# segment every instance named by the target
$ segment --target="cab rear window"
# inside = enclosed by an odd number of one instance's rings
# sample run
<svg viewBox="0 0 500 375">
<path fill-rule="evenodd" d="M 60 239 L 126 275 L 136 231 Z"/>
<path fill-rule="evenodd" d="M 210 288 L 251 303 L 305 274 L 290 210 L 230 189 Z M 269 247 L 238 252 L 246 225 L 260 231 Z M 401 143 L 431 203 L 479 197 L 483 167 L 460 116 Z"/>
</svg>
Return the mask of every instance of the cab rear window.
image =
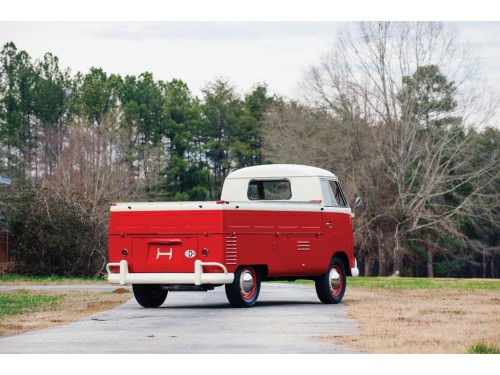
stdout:
<svg viewBox="0 0 500 375">
<path fill-rule="evenodd" d="M 251 180 L 249 184 L 248 189 L 247 195 L 250 200 L 287 200 L 291 199 L 292 195 L 290 181 L 286 179 L 281 179 L 279 180 Z"/>
</svg>

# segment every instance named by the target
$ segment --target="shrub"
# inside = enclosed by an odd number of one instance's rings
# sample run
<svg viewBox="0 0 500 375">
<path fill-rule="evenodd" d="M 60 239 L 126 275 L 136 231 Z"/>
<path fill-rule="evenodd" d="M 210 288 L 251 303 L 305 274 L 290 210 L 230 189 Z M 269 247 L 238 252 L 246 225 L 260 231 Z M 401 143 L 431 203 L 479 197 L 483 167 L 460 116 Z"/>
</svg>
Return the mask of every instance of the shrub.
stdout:
<svg viewBox="0 0 500 375">
<path fill-rule="evenodd" d="M 74 196 L 69 199 L 58 195 L 46 188 L 34 185 L 28 185 L 17 187 L 17 191 L 9 196 L 9 207 L 8 222 L 12 236 L 12 246 L 18 254 L 15 271 L 21 274 L 43 276 L 51 275 L 70 276 L 96 276 L 102 271 L 107 261 L 107 230 L 108 206 L 103 204 L 102 207 L 97 206 L 83 196 Z"/>
</svg>

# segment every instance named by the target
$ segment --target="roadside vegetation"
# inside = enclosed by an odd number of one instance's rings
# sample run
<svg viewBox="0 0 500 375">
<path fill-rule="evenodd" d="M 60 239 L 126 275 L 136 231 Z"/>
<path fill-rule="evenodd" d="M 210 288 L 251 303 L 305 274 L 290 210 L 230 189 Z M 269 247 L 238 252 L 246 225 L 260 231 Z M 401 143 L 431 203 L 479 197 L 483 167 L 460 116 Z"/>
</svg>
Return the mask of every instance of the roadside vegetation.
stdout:
<svg viewBox="0 0 500 375">
<path fill-rule="evenodd" d="M 45 310 L 55 310 L 61 301 L 65 296 L 64 294 L 56 295 L 51 295 L 43 294 L 26 290 L 16 290 L 7 292 L 0 293 L 0 322 L 3 318 L 14 315 L 33 313 Z"/>
<path fill-rule="evenodd" d="M 119 288 L 113 292 L 92 290 L 81 292 L 66 291 L 62 292 L 48 291 L 38 291 L 21 289 L 12 291 L 0 292 L 0 336 L 11 335 L 50 327 L 67 323 L 117 306 L 130 298 L 131 294 L 127 289 Z"/>
<path fill-rule="evenodd" d="M 22 284 L 31 285 L 38 285 L 61 284 L 89 284 L 102 283 L 104 284 L 108 281 L 103 277 L 68 277 L 52 275 L 53 276 L 33 276 L 23 275 L 12 273 L 7 273 L 0 276 L 0 285 L 18 285 Z"/>
<path fill-rule="evenodd" d="M 446 278 L 417 278 L 395 277 L 348 277 L 348 288 L 365 288 L 380 289 L 395 290 L 418 289 L 430 289 L 453 290 L 474 291 L 485 290 L 500 291 L 500 281 L 496 279 L 468 279 Z"/>
<path fill-rule="evenodd" d="M 500 348 L 492 345 L 485 344 L 484 342 L 480 342 L 471 346 L 469 350 L 469 353 L 474 354 L 500 354 Z"/>
<path fill-rule="evenodd" d="M 377 278 L 358 277 L 360 278 L 348 278 L 347 288 L 344 300 L 349 316 L 359 322 L 360 337 L 340 337 L 332 338 L 365 353 L 396 354 L 438 354 L 494 353 L 500 346 L 500 280 L 455 279 Z"/>
</svg>

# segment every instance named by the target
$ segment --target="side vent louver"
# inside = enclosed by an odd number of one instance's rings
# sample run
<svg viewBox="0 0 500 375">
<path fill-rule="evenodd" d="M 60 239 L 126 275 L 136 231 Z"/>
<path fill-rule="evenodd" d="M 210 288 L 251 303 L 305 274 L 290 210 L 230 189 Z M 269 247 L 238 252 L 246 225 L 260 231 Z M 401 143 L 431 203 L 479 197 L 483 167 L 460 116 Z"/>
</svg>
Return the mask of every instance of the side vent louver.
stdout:
<svg viewBox="0 0 500 375">
<path fill-rule="evenodd" d="M 310 241 L 306 240 L 304 241 L 297 241 L 297 250 L 300 251 L 309 251 L 311 247 L 310 246 Z"/>
<path fill-rule="evenodd" d="M 226 237 L 226 264 L 229 265 L 235 265 L 237 262 L 237 238 L 235 237 Z"/>
</svg>

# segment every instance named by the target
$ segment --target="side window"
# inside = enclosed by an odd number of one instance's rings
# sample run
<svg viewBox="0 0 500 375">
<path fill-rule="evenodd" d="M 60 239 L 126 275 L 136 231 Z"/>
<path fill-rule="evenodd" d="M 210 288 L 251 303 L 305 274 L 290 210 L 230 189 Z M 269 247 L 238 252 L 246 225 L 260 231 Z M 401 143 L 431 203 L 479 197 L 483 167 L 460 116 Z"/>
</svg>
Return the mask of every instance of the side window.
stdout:
<svg viewBox="0 0 500 375">
<path fill-rule="evenodd" d="M 326 207 L 347 207 L 347 203 L 342 191 L 341 187 L 338 181 L 328 180 L 322 180 L 321 183 L 322 191 L 324 199 L 324 203 Z"/>
<path fill-rule="evenodd" d="M 289 180 L 252 180 L 249 184 L 247 195 L 250 200 L 289 200 L 292 196 L 290 182 Z"/>
</svg>

